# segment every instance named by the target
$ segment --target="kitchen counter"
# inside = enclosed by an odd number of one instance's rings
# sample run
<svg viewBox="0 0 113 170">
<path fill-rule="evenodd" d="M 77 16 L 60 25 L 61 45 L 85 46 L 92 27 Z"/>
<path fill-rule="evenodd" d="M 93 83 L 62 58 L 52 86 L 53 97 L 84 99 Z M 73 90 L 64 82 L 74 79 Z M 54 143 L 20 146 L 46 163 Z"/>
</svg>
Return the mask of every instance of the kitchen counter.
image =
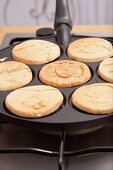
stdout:
<svg viewBox="0 0 113 170">
<path fill-rule="evenodd" d="M 30 33 L 34 32 L 38 29 L 42 27 L 46 27 L 44 26 L 0 26 L 0 45 L 2 41 L 5 35 L 5 34 L 10 33 Z M 113 26 L 109 25 L 105 26 L 104 24 L 103 26 L 101 25 L 99 26 L 73 26 L 73 28 L 72 32 L 81 33 L 97 33 L 95 32 L 102 33 L 113 33 Z"/>
</svg>

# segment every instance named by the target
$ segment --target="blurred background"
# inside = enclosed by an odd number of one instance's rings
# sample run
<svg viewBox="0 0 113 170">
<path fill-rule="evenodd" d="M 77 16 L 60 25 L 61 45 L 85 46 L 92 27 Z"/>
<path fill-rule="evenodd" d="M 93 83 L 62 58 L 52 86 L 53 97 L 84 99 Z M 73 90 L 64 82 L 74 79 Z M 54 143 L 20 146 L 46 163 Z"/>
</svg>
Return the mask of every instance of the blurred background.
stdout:
<svg viewBox="0 0 113 170">
<path fill-rule="evenodd" d="M 0 25 L 49 25 L 53 24 L 54 20 L 55 10 L 55 1 L 57 0 L 0 0 Z M 79 25 L 108 25 L 113 24 L 113 0 L 68 0 L 69 2 L 69 6 L 73 23 Z"/>
</svg>

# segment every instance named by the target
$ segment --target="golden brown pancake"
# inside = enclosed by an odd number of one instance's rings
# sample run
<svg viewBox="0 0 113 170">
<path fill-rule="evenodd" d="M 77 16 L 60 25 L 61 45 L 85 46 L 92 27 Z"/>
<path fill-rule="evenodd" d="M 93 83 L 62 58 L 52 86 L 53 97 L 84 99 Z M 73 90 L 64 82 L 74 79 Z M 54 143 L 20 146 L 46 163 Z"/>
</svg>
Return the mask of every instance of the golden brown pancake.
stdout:
<svg viewBox="0 0 113 170">
<path fill-rule="evenodd" d="M 48 86 L 42 85 L 38 85 L 36 86 L 32 86 L 21 88 L 10 93 L 7 97 L 5 101 L 6 106 L 10 111 L 16 115 L 28 118 L 37 118 L 42 117 L 48 115 L 49 115 L 55 111 L 59 108 L 63 101 L 63 96 L 59 90 L 55 88 Z"/>
<path fill-rule="evenodd" d="M 60 50 L 59 46 L 51 42 L 43 40 L 29 40 L 27 41 L 26 41 L 20 44 L 15 46 L 12 51 L 12 56 L 14 60 L 22 62 L 22 63 L 35 65 L 36 64 L 42 64 L 47 63 L 54 60 L 60 56 Z"/>
<path fill-rule="evenodd" d="M 72 103 L 79 109 L 92 114 L 109 114 L 113 112 L 113 84 L 107 83 L 95 83 L 97 84 L 93 84 L 81 87 L 76 90 L 75 91 L 72 96 Z"/>
<path fill-rule="evenodd" d="M 106 60 L 102 61 L 99 67 L 98 72 L 99 74 L 102 78 L 103 79 L 108 82 L 113 83 L 113 58 L 107 58 L 109 59 L 104 59 Z"/>
<path fill-rule="evenodd" d="M 73 42 L 69 45 L 67 52 L 68 56 L 73 59 L 78 61 L 85 62 L 96 62 L 101 61 L 105 59 L 113 56 L 113 48 L 112 44 L 108 41 L 104 39 L 100 38 L 82 38 L 84 39 L 80 39 Z"/>
<path fill-rule="evenodd" d="M 8 62 L 4 62 L 0 63 L 0 91 L 3 91 L 16 89 L 26 85 L 31 82 L 32 78 L 32 73 L 30 68 L 26 65 L 22 63 L 14 61 L 6 61 Z"/>
<path fill-rule="evenodd" d="M 42 82 L 48 85 L 54 86 L 57 87 L 68 87 L 77 86 L 83 84 L 88 81 L 91 77 L 91 74 L 89 69 L 87 65 L 83 63 L 75 61 L 66 60 L 63 60 L 59 61 L 53 62 L 44 66 L 41 70 L 39 74 L 39 77 Z"/>
</svg>

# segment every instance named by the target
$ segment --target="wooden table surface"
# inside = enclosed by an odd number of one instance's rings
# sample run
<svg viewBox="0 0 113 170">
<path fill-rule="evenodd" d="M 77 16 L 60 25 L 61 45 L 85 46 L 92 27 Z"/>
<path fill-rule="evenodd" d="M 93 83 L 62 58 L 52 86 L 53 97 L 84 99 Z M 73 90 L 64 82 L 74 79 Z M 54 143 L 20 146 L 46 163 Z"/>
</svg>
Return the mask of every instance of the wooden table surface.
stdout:
<svg viewBox="0 0 113 170">
<path fill-rule="evenodd" d="M 31 33 L 34 32 L 38 29 L 42 27 L 46 27 L 44 26 L 0 26 L 0 43 L 1 43 L 5 34 L 10 33 L 25 33 L 23 32 L 27 33 Z M 73 26 L 73 28 L 72 32 L 81 33 L 79 32 L 85 33 L 89 32 L 93 33 L 97 32 L 106 33 L 113 33 L 113 25 L 111 26 L 112 25 L 104 26 L 106 25 L 102 25 L 100 26 Z"/>
</svg>

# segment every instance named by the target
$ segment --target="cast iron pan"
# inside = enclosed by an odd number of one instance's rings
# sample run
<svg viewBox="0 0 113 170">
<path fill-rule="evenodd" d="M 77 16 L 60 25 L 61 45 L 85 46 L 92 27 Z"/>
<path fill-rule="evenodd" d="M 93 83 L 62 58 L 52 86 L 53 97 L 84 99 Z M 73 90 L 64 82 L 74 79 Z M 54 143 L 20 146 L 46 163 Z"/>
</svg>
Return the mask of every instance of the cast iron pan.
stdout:
<svg viewBox="0 0 113 170">
<path fill-rule="evenodd" d="M 64 96 L 64 101 L 61 107 L 54 113 L 48 116 L 40 118 L 34 119 L 23 118 L 15 115 L 10 112 L 5 106 L 4 101 L 6 97 L 11 91 L 0 92 L 0 111 L 1 119 L 5 121 L 4 122 L 8 123 L 17 124 L 21 126 L 24 126 L 37 129 L 38 130 L 48 130 L 53 131 L 53 130 L 57 131 L 62 130 L 76 130 L 92 128 L 106 124 L 112 122 L 113 118 L 113 114 L 107 115 L 92 115 L 84 112 L 78 109 L 72 105 L 71 100 L 71 96 L 74 91 L 81 86 L 78 86 L 77 87 L 67 88 L 59 88 L 59 89 L 62 93 Z M 97 72 L 98 67 L 100 63 L 100 62 L 96 63 L 86 63 L 89 67 L 91 71 L 92 75 L 91 79 L 85 84 L 83 85 L 82 86 L 95 83 L 104 83 L 105 81 L 100 78 Z M 31 83 L 26 86 L 37 85 L 41 85 L 44 83 L 41 83 L 37 76 L 40 70 L 44 65 L 45 64 L 41 65 L 37 65 L 35 66 L 31 65 L 27 65 L 31 68 L 33 75 L 33 79 Z M 11 55 L 12 49 L 13 49 L 15 45 L 12 45 L 0 51 L 0 58 L 7 57 L 8 57 L 8 61 L 9 61 L 13 60 Z M 71 60 L 67 55 L 66 53 L 67 47 L 66 45 L 60 45 L 61 51 L 61 56 L 56 60 L 63 60 L 63 59 L 67 60 Z M 56 36 L 51 36 L 47 37 L 41 38 L 42 39 L 56 43 L 57 43 L 55 37 Z M 72 36 L 72 41 L 76 40 L 83 37 L 76 36 Z M 106 39 L 109 40 L 113 45 L 113 41 L 110 39 Z"/>
<path fill-rule="evenodd" d="M 107 124 L 113 121 L 113 114 L 105 115 L 92 115 L 84 112 L 78 109 L 72 105 L 71 100 L 71 96 L 74 91 L 81 86 L 76 86 L 78 87 L 66 88 L 59 88 L 59 89 L 62 93 L 64 96 L 64 101 L 61 107 L 54 113 L 48 116 L 36 119 L 29 119 L 20 117 L 13 114 L 6 108 L 4 102 L 7 95 L 12 91 L 0 92 L 0 113 L 1 121 L 2 119 L 5 123 L 9 123 L 14 124 L 21 126 L 24 126 L 28 128 L 35 128 L 36 130 L 55 131 L 67 130 L 69 131 L 76 130 L 80 130 L 94 128 Z M 57 61 L 65 59 L 66 60 L 71 60 L 67 55 L 67 48 L 70 42 L 70 41 L 74 41 L 80 38 L 82 38 L 82 36 L 75 36 L 70 34 L 70 31 L 72 27 L 71 19 L 70 18 L 67 0 L 57 0 L 56 3 L 56 12 L 55 25 L 56 35 L 45 36 L 41 36 L 41 40 L 42 39 L 55 43 L 59 45 L 61 49 L 61 54 Z M 86 85 L 96 83 L 104 83 L 105 81 L 100 78 L 97 72 L 98 67 L 100 63 L 100 62 L 96 63 L 86 63 L 89 67 L 91 71 L 92 75 L 91 79 L 85 84 L 83 85 Z M 41 65 L 35 65 L 37 66 L 29 65 L 31 69 L 33 74 L 33 81 L 26 86 L 37 85 L 42 85 L 42 84 L 38 78 L 38 74 L 40 70 L 44 65 L 45 64 Z M 13 60 L 11 54 L 13 49 L 15 45 L 12 45 L 0 51 L 0 58 L 8 57 L 8 61 Z M 110 39 L 106 39 L 109 41 L 113 44 L 113 38 L 108 38 Z"/>
</svg>

